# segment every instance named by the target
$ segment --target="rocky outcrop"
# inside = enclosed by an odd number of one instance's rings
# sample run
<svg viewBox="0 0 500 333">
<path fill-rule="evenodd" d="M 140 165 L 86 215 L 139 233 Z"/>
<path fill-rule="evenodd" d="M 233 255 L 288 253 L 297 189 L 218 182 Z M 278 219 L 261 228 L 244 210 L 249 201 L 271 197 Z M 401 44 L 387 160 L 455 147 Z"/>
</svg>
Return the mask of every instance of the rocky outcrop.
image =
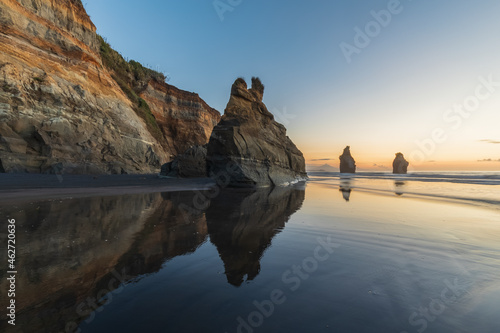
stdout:
<svg viewBox="0 0 500 333">
<path fill-rule="evenodd" d="M 252 78 L 252 88 L 248 89 L 245 81 L 239 77 L 233 84 L 230 98 L 221 121 L 214 129 L 210 138 L 207 151 L 207 164 L 209 175 L 228 173 L 231 186 L 263 186 L 288 184 L 307 177 L 304 156 L 286 134 L 286 128 L 275 121 L 273 116 L 262 101 L 264 91 L 264 87 L 258 78 Z"/>
<path fill-rule="evenodd" d="M 140 94 L 140 95 L 148 104 L 162 132 L 166 142 L 166 147 L 169 153 L 176 156 L 184 152 L 189 148 L 195 145 L 201 146 L 207 144 L 213 129 L 217 125 L 221 118 L 220 113 L 211 107 L 195 93 L 184 91 L 163 82 L 151 80 Z"/>
<path fill-rule="evenodd" d="M 393 173 L 396 174 L 407 174 L 407 170 L 409 165 L 409 162 L 405 159 L 403 154 L 399 152 L 400 153 L 396 153 L 396 156 L 393 162 Z"/>
<path fill-rule="evenodd" d="M 352 156 L 350 150 L 350 146 L 347 146 L 344 150 L 342 155 L 340 157 L 339 155 L 340 163 L 340 172 L 343 173 L 355 173 L 356 171 L 356 166 L 355 161 Z"/>
<path fill-rule="evenodd" d="M 207 153 L 207 147 L 206 146 L 194 146 L 185 151 L 184 153 L 179 155 L 172 161 L 163 165 L 161 169 L 160 177 L 174 177 L 187 178 L 206 177 L 207 175 L 206 161 Z"/>
<path fill-rule="evenodd" d="M 194 143 L 204 144 L 208 142 L 208 135 L 220 116 L 197 96 L 172 88 L 170 93 L 164 93 L 161 83 L 149 83 L 155 80 L 154 74 L 139 76 L 135 80 L 142 83 L 137 87 L 130 88 L 129 82 L 123 81 L 123 77 L 152 73 L 135 62 L 115 62 L 120 65 L 128 64 L 128 68 L 110 67 L 109 61 L 104 61 L 103 51 L 107 50 L 96 33 L 96 29 L 79 0 L 52 1 L 48 0 L 5 0 L 0 3 L 0 141 L 0 171 L 6 172 L 59 173 L 156 173 L 161 165 Z M 165 117 L 165 123 L 175 118 L 179 121 L 168 126 L 180 126 L 181 131 L 164 130 L 165 125 L 157 124 L 156 118 L 162 121 L 161 114 L 169 109 L 167 100 L 175 97 L 184 108 L 179 107 L 173 116 Z M 156 100 L 152 97 L 159 94 L 163 97 Z M 149 107 L 145 99 L 149 100 L 153 106 Z M 142 90 L 144 98 L 139 97 Z M 194 139 L 187 140 L 187 135 Z M 155 93 L 158 86 L 160 92 Z"/>
</svg>

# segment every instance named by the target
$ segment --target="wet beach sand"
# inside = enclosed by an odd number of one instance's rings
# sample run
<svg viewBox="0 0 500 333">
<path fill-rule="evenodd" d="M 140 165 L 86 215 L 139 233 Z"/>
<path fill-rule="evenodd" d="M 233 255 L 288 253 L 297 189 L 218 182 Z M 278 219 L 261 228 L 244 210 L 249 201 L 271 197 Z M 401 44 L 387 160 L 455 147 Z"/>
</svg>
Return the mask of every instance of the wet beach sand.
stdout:
<svg viewBox="0 0 500 333">
<path fill-rule="evenodd" d="M 60 198 L 34 197 L 0 202 L 0 228 L 5 229 L 7 219 L 17 219 L 17 321 L 15 329 L 0 321 L 0 330 L 8 332 L 232 332 L 254 332 L 497 332 L 500 325 L 498 310 L 500 306 L 500 209 L 493 199 L 500 189 L 494 183 L 485 185 L 467 183 L 387 179 L 371 176 L 358 178 L 339 175 L 312 175 L 309 182 L 283 188 L 239 189 L 210 189 L 210 180 L 159 180 L 153 176 L 119 176 L 94 180 L 102 186 L 90 186 L 93 177 L 77 177 L 65 184 L 37 183 L 25 181 L 23 190 L 11 185 L 9 191 L 37 190 Z M 1 276 L 0 289 L 8 288 L 6 278 Z M 6 300 L 3 293 L 0 298 L 2 307 Z M 207 199 L 199 203 L 200 193 Z M 107 187 L 119 192 L 104 192 Z"/>
<path fill-rule="evenodd" d="M 0 202 L 10 202 L 31 200 L 35 200 L 39 198 L 52 199 L 63 197 L 77 197 L 128 194 L 189 190 L 204 189 L 217 185 L 215 181 L 209 178 L 186 179 L 168 178 L 160 178 L 157 174 L 143 175 L 101 175 L 97 176 L 87 175 L 48 175 L 26 174 L 0 174 Z"/>
</svg>

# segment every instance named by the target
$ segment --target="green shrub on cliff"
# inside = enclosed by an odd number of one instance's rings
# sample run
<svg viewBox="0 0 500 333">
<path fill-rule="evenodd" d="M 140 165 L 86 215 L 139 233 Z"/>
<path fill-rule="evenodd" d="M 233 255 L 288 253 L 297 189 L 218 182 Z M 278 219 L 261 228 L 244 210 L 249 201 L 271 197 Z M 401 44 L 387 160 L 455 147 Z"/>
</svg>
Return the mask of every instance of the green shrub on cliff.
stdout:
<svg viewBox="0 0 500 333">
<path fill-rule="evenodd" d="M 160 142 L 164 142 L 164 138 L 154 116 L 151 111 L 149 106 L 146 101 L 139 96 L 150 80 L 154 80 L 158 82 L 164 82 L 168 79 L 164 74 L 145 67 L 141 64 L 133 60 L 127 61 L 104 40 L 104 38 L 98 35 L 100 43 L 100 53 L 104 66 L 111 70 L 113 78 L 127 96 L 134 104 L 134 110 L 145 122 L 150 133 Z"/>
</svg>

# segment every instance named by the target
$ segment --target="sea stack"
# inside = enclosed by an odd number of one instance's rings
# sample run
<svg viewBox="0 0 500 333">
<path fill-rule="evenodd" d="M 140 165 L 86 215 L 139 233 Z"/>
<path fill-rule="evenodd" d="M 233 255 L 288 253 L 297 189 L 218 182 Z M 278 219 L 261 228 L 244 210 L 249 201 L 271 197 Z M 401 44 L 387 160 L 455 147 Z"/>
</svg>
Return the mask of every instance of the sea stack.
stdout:
<svg viewBox="0 0 500 333">
<path fill-rule="evenodd" d="M 226 176 L 230 186 L 262 186 L 285 185 L 307 178 L 303 154 L 287 136 L 285 127 L 274 120 L 274 116 L 268 111 L 263 101 L 264 87 L 259 78 L 252 78 L 252 88 L 248 89 L 245 80 L 239 77 L 233 84 L 229 101 L 222 119 L 213 131 L 208 144 L 207 153 L 207 168 L 210 176 Z"/>
<path fill-rule="evenodd" d="M 347 146 L 344 150 L 342 155 L 338 158 L 340 158 L 340 172 L 343 173 L 355 173 L 356 171 L 356 166 L 355 161 L 352 156 L 350 150 L 350 146 Z"/>
<path fill-rule="evenodd" d="M 409 165 L 409 162 L 405 159 L 403 154 L 400 152 L 398 152 L 393 162 L 393 173 L 396 174 L 407 174 L 407 169 Z"/>
</svg>

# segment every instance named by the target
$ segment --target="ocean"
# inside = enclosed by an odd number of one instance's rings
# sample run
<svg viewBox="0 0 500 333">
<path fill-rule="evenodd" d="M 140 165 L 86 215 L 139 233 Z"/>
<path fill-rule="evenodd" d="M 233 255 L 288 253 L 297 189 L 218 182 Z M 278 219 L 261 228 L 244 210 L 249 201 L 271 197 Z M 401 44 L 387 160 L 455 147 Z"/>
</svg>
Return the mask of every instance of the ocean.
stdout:
<svg viewBox="0 0 500 333">
<path fill-rule="evenodd" d="M 180 191 L 79 197 L 43 198 L 0 205 L 1 244 L 7 244 L 8 220 L 16 220 L 16 326 L 9 325 L 2 315 L 1 332 L 235 332 L 243 333 L 274 332 L 440 332 L 498 332 L 500 299 L 500 173 L 488 172 L 390 174 L 386 173 L 358 173 L 353 175 L 318 172 L 310 174 L 310 180 L 287 187 L 253 189 L 207 188 L 191 185 Z M 2 268 L 0 304 L 7 304 L 8 276 Z"/>
</svg>

